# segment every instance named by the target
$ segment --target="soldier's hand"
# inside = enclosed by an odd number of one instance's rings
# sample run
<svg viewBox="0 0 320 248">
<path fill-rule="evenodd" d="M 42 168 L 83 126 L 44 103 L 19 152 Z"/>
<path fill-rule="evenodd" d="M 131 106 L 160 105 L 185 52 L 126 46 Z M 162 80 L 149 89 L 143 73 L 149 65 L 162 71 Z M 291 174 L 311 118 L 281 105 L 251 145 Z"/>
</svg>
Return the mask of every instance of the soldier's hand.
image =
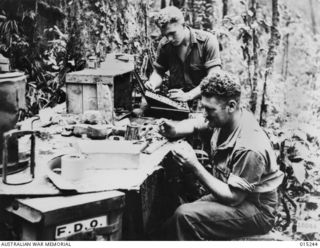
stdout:
<svg viewBox="0 0 320 248">
<path fill-rule="evenodd" d="M 166 119 L 161 119 L 159 123 L 158 130 L 159 133 L 163 136 L 167 138 L 174 138 L 176 134 L 176 131 L 174 122 L 170 121 Z"/>
<path fill-rule="evenodd" d="M 155 85 L 151 82 L 153 81 L 148 81 L 144 84 L 147 89 L 151 91 L 155 91 L 156 89 Z"/>
<path fill-rule="evenodd" d="M 179 101 L 187 101 L 191 100 L 189 94 L 185 92 L 180 89 L 172 89 L 168 91 L 168 97 L 174 100 Z"/>
<path fill-rule="evenodd" d="M 173 157 L 174 159 L 179 165 L 187 167 L 191 169 L 192 169 L 199 163 L 195 152 L 191 146 L 190 144 L 185 141 L 182 141 L 176 145 L 172 151 Z"/>
</svg>

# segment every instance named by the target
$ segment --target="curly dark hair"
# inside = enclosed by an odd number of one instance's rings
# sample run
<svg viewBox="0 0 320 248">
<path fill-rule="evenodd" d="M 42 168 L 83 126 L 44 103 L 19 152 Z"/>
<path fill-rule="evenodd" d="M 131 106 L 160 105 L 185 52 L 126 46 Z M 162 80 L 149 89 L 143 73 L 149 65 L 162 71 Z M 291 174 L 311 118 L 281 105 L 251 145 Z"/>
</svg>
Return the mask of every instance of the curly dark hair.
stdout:
<svg viewBox="0 0 320 248">
<path fill-rule="evenodd" d="M 184 22 L 184 18 L 183 14 L 181 10 L 174 6 L 170 6 L 160 10 L 155 17 L 155 22 L 158 27 L 162 29 L 166 27 L 167 24 L 175 23 L 179 23 L 183 24 Z"/>
<path fill-rule="evenodd" d="M 221 100 L 227 101 L 232 99 L 237 101 L 238 104 L 240 102 L 241 92 L 241 86 L 236 79 L 236 78 L 227 72 L 221 70 L 216 72 L 211 73 L 207 76 L 201 81 L 201 95 L 205 97 L 213 97 L 213 96 L 218 98 Z"/>
</svg>

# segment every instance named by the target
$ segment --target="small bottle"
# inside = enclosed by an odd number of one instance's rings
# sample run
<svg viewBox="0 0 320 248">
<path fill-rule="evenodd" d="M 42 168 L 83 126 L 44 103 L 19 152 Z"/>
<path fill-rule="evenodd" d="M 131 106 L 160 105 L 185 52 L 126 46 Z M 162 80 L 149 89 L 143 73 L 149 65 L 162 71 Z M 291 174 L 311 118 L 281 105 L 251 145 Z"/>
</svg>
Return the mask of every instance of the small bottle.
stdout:
<svg viewBox="0 0 320 248">
<path fill-rule="evenodd" d="M 97 67 L 97 57 L 94 55 L 90 55 L 88 58 L 88 68 L 92 69 L 96 69 Z"/>
<path fill-rule="evenodd" d="M 0 53 L 0 72 L 10 72 L 11 68 L 10 67 L 10 63 L 9 59 L 5 57 Z"/>
</svg>

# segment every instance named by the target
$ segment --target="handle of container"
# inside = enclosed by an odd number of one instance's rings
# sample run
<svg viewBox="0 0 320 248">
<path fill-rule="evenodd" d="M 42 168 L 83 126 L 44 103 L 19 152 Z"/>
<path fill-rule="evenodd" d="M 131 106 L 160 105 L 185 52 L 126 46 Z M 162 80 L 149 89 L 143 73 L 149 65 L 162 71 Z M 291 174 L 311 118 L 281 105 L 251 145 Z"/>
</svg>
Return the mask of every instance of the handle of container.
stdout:
<svg viewBox="0 0 320 248">
<path fill-rule="evenodd" d="M 31 138 L 31 145 L 30 164 L 30 168 L 31 180 L 24 182 L 18 183 L 14 183 L 15 186 L 16 185 L 24 184 L 28 183 L 32 181 L 34 177 L 35 159 L 35 136 L 37 132 L 35 131 L 28 130 L 24 130 L 20 131 L 20 130 L 13 129 L 3 134 L 4 141 L 3 148 L 3 183 L 8 184 L 13 184 L 7 181 L 8 171 L 8 147 L 9 139 L 14 138 L 18 138 L 22 137 L 26 135 L 31 135 L 30 140 Z"/>
</svg>

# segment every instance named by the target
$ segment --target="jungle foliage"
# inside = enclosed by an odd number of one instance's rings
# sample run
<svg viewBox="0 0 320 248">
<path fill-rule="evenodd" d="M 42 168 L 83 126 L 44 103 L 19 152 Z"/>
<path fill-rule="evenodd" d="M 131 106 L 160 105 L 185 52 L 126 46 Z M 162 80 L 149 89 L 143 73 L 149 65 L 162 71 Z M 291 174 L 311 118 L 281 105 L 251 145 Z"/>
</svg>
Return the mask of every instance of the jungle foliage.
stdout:
<svg viewBox="0 0 320 248">
<path fill-rule="evenodd" d="M 278 161 L 286 175 L 286 180 L 282 186 L 283 191 L 283 204 L 277 220 L 279 229 L 296 239 L 319 239 L 319 233 L 296 233 L 297 220 L 320 219 L 313 213 L 318 207 L 318 203 L 310 204 L 310 197 L 320 196 L 320 156 L 319 152 L 320 142 L 320 109 L 319 105 L 320 91 L 320 38 L 317 25 L 320 20 L 315 14 L 320 8 L 319 0 L 290 1 L 286 0 L 238 0 L 119 0 L 2 0 L 0 4 L 0 52 L 9 58 L 13 68 L 23 71 L 28 75 L 27 96 L 28 108 L 27 115 L 32 116 L 44 107 L 52 106 L 65 100 L 64 86 L 66 73 L 84 68 L 87 56 L 94 53 L 102 60 L 109 52 L 117 52 L 135 54 L 137 64 L 144 79 L 150 74 L 160 33 L 152 21 L 152 17 L 157 10 L 171 4 L 181 8 L 185 15 L 186 22 L 193 27 L 203 29 L 218 35 L 223 64 L 223 68 L 236 74 L 244 88 L 243 106 L 251 110 L 268 133 L 278 154 Z"/>
</svg>

